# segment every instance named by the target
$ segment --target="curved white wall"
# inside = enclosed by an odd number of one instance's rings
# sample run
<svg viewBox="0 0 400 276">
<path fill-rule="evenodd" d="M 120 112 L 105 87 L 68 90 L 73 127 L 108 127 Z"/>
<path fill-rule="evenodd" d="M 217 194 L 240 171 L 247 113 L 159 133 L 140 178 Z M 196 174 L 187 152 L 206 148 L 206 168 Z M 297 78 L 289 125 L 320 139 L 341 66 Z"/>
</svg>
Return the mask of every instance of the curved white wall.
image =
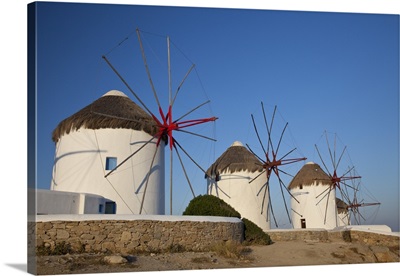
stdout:
<svg viewBox="0 0 400 276">
<path fill-rule="evenodd" d="M 126 129 L 104 129 L 94 130 L 81 128 L 77 131 L 73 131 L 60 137 L 56 145 L 56 150 L 51 190 L 96 194 L 115 201 L 117 214 L 138 214 L 139 212 L 145 185 L 145 177 L 149 171 L 152 159 L 156 149 L 156 139 L 147 145 L 109 176 L 105 178 L 106 171 L 105 169 L 106 157 L 116 157 L 118 164 L 149 140 L 151 136 L 145 132 Z M 145 197 L 142 214 L 165 214 L 164 167 L 164 143 L 160 143 L 152 169 L 150 178 Z"/>
<path fill-rule="evenodd" d="M 44 215 L 77 214 L 105 214 L 105 206 L 107 202 L 110 202 L 110 200 L 98 195 L 60 191 L 37 189 L 28 189 L 29 196 L 36 197 L 36 214 Z M 102 208 L 99 208 L 101 204 Z"/>
<path fill-rule="evenodd" d="M 222 173 L 220 176 L 220 180 L 216 182 L 209 179 L 207 180 L 208 194 L 216 196 L 223 200 L 241 214 L 241 216 L 248 219 L 265 231 L 270 229 L 270 215 L 267 217 L 268 197 L 268 190 L 265 197 L 264 207 L 262 211 L 262 202 L 264 195 L 264 189 L 260 190 L 266 182 L 266 174 L 263 174 L 251 183 L 248 183 L 260 173 L 258 172 L 253 173 L 246 171 L 239 171 L 241 172 L 227 173 Z"/>
<path fill-rule="evenodd" d="M 315 180 L 313 185 L 304 185 L 302 190 L 298 187 L 291 189 L 291 193 L 299 202 L 292 198 L 291 197 L 292 219 L 294 228 L 302 228 L 301 220 L 305 219 L 306 228 L 317 228 L 332 229 L 338 226 L 336 208 L 336 194 L 335 189 L 331 190 L 329 196 L 327 194 L 329 190 L 329 185 L 317 185 Z M 326 213 L 326 221 L 324 224 L 325 218 Z"/>
<path fill-rule="evenodd" d="M 338 216 L 337 226 L 339 227 L 343 226 L 347 226 L 351 224 L 350 221 L 349 212 L 345 212 L 339 213 L 338 211 L 337 218 Z"/>
</svg>

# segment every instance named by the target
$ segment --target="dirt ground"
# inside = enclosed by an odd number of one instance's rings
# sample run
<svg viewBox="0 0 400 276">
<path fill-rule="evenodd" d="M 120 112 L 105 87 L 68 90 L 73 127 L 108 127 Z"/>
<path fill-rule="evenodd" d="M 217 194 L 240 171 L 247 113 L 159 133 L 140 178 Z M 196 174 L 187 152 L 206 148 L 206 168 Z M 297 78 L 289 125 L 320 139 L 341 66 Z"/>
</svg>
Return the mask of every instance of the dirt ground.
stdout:
<svg viewBox="0 0 400 276">
<path fill-rule="evenodd" d="M 342 242 L 328 242 L 330 243 L 293 241 L 294 242 L 277 242 L 267 246 L 248 246 L 239 257 L 224 257 L 213 252 L 192 252 L 144 254 L 125 256 L 117 256 L 125 262 L 112 265 L 105 260 L 105 255 L 99 254 L 88 254 L 53 256 L 39 256 L 37 264 L 37 274 L 41 275 L 64 274 L 97 273 L 104 273 L 146 271 L 190 270 L 211 269 L 292 266 L 342 264 L 353 264 L 387 262 L 399 262 L 399 248 L 374 247 L 358 244 Z"/>
</svg>

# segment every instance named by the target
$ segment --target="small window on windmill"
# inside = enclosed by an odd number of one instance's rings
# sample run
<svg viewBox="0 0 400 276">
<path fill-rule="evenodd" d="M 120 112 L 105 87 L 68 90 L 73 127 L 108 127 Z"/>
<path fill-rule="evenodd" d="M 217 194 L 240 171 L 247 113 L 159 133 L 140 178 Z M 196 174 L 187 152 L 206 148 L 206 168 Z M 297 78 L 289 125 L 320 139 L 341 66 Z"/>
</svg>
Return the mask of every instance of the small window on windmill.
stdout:
<svg viewBox="0 0 400 276">
<path fill-rule="evenodd" d="M 303 189 L 303 185 L 301 184 L 300 183 L 299 189 Z"/>
<path fill-rule="evenodd" d="M 106 162 L 105 169 L 108 170 L 112 170 L 116 168 L 117 164 L 117 158 L 115 157 L 106 157 Z"/>
</svg>

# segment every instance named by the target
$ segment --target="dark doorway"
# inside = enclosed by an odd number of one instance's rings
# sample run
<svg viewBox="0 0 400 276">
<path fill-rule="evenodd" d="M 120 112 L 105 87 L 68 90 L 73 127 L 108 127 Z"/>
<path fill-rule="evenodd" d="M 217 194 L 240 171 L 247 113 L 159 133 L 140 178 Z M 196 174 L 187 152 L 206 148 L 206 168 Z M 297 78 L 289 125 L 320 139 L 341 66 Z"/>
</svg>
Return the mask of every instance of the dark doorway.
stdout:
<svg viewBox="0 0 400 276">
<path fill-rule="evenodd" d="M 305 219 L 301 219 L 301 228 L 306 228 L 306 220 Z"/>
<path fill-rule="evenodd" d="M 116 212 L 116 206 L 115 202 L 106 202 L 105 205 L 105 214 L 115 214 Z"/>
</svg>

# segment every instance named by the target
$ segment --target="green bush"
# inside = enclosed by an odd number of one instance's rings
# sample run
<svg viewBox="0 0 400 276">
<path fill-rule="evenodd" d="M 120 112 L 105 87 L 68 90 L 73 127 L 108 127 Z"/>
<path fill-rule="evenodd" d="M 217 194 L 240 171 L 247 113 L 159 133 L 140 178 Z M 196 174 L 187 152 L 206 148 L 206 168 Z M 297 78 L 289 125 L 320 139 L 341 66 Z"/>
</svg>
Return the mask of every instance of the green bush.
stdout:
<svg viewBox="0 0 400 276">
<path fill-rule="evenodd" d="M 240 213 L 238 212 L 231 206 L 219 198 L 215 196 L 211 195 L 200 195 L 191 200 L 185 211 L 184 210 L 183 215 L 204 216 L 211 216 L 234 217 L 241 218 Z M 256 244 L 261 245 L 268 245 L 272 243 L 270 236 L 266 233 L 258 226 L 256 224 L 245 218 L 242 218 L 244 224 L 244 243 L 248 245 L 252 245 Z"/>
<path fill-rule="evenodd" d="M 255 245 L 253 244 L 262 245 L 268 245 L 272 244 L 272 240 L 271 240 L 269 235 L 266 233 L 258 226 L 256 224 L 245 218 L 242 218 L 244 225 L 245 230 L 244 235 L 244 243 L 247 245 Z"/>
<path fill-rule="evenodd" d="M 191 200 L 185 211 L 184 210 L 183 215 L 204 216 L 215 216 L 230 217 L 234 217 L 241 218 L 240 213 L 235 210 L 235 209 L 225 202 L 219 198 L 215 196 L 211 195 L 200 195 Z"/>
</svg>

